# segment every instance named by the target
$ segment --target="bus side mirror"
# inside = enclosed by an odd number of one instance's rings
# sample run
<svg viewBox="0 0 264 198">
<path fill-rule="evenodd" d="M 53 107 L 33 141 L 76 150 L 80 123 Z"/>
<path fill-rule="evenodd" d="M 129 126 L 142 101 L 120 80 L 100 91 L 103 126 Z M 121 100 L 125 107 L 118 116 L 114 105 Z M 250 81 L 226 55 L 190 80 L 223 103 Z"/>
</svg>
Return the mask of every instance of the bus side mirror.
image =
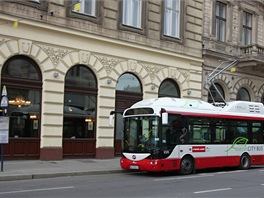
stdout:
<svg viewBox="0 0 264 198">
<path fill-rule="evenodd" d="M 109 118 L 109 125 L 112 126 L 113 119 L 114 115 L 110 115 Z"/>
<path fill-rule="evenodd" d="M 162 124 L 164 125 L 168 124 L 168 113 L 167 112 L 163 112 L 162 115 Z"/>
<path fill-rule="evenodd" d="M 112 126 L 113 120 L 113 119 L 115 112 L 113 111 L 110 112 L 109 121 L 109 125 Z"/>
</svg>

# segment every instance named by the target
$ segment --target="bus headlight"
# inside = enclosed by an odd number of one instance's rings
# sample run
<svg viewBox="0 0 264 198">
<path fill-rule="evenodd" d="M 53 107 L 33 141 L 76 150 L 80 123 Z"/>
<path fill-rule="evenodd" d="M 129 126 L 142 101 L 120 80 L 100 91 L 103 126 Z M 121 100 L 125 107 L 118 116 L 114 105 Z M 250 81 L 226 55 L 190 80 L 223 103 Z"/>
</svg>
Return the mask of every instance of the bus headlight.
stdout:
<svg viewBox="0 0 264 198">
<path fill-rule="evenodd" d="M 158 164 L 158 160 L 152 160 L 154 161 L 150 161 L 150 165 L 157 165 Z"/>
</svg>

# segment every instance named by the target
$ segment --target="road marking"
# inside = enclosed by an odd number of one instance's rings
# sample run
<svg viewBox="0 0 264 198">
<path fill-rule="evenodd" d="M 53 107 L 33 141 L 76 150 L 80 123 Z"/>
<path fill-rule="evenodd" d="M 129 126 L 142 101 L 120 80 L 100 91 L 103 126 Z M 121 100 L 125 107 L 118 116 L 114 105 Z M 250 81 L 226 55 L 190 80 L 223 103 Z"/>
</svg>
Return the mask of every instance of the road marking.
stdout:
<svg viewBox="0 0 264 198">
<path fill-rule="evenodd" d="M 192 192 L 195 194 L 207 193 L 214 192 L 223 191 L 230 190 L 233 188 L 224 188 L 220 189 L 215 189 L 202 191 Z"/>
<path fill-rule="evenodd" d="M 215 174 L 226 174 L 235 173 L 239 173 L 244 172 L 249 170 L 235 170 L 233 171 L 223 171 L 213 173 Z"/>
<path fill-rule="evenodd" d="M 63 187 L 51 188 L 35 189 L 26 190 L 12 191 L 4 192 L 0 192 L 0 195 L 9 194 L 24 193 L 29 192 L 44 191 L 60 190 L 69 189 L 74 188 L 74 186 L 69 186 L 67 187 Z"/>
<path fill-rule="evenodd" d="M 158 179 L 154 179 L 154 181 L 162 181 L 177 180 L 188 179 L 192 179 L 204 177 L 215 176 L 211 174 L 210 175 L 208 174 L 204 174 L 202 175 L 193 176 L 179 177 L 166 178 Z"/>
<path fill-rule="evenodd" d="M 263 185 L 264 187 L 264 184 L 260 184 Z"/>
<path fill-rule="evenodd" d="M 192 176 L 180 177 L 164 178 L 160 179 L 154 179 L 154 181 L 158 181 L 175 180 L 187 179 L 191 179 L 205 177 L 213 176 L 221 174 L 226 174 L 239 173 L 244 172 L 249 170 L 236 170 L 234 171 L 224 171 L 212 173 L 202 173 L 196 176 Z"/>
</svg>

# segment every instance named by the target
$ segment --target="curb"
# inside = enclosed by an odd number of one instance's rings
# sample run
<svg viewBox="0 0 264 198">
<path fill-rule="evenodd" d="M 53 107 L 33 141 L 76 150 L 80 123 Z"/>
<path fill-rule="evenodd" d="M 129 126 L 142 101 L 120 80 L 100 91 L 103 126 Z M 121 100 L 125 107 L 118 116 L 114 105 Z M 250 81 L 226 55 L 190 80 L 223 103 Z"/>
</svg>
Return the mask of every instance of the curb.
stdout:
<svg viewBox="0 0 264 198">
<path fill-rule="evenodd" d="M 0 181 L 6 181 L 21 180 L 25 180 L 32 179 L 32 175 L 11 175 L 7 176 L 0 176 Z"/>
<path fill-rule="evenodd" d="M 40 174 L 42 173 L 37 174 L 33 174 L 17 175 L 11 175 L 1 176 L 0 174 L 0 181 L 8 181 L 21 180 L 38 179 L 47 178 L 66 177 L 78 176 L 91 175 L 111 174 L 118 173 L 123 173 L 126 171 L 122 170 L 106 170 L 102 171 L 90 171 L 72 172 L 53 173 L 49 173 L 45 174 L 46 173 Z"/>
</svg>

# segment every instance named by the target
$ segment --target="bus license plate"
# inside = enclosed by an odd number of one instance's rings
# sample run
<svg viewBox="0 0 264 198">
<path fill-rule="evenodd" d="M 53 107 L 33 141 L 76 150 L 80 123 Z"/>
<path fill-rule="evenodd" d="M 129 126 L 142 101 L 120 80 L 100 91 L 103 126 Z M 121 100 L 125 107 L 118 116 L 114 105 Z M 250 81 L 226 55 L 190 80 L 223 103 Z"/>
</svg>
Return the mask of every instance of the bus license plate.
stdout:
<svg viewBox="0 0 264 198">
<path fill-rule="evenodd" d="M 135 165 L 130 165 L 130 169 L 138 170 L 139 168 L 139 166 Z"/>
</svg>

